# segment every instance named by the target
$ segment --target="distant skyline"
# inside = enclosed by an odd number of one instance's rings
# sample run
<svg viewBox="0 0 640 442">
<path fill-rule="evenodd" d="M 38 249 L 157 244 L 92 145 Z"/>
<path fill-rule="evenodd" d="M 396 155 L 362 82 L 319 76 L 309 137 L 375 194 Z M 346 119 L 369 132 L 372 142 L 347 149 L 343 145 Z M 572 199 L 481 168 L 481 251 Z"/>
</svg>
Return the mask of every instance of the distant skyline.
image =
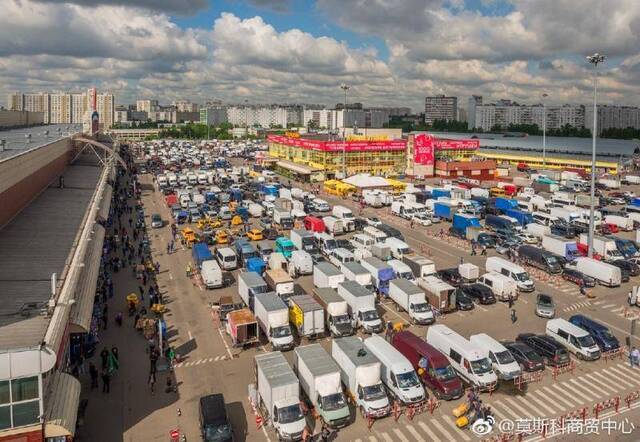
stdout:
<svg viewBox="0 0 640 442">
<path fill-rule="evenodd" d="M 331 106 L 344 100 L 339 84 L 350 84 L 348 101 L 374 106 L 409 106 L 415 112 L 424 111 L 424 97 L 437 94 L 459 97 L 458 107 L 466 108 L 466 99 L 473 94 L 482 95 L 487 103 L 502 98 L 529 103 L 539 102 L 541 93 L 547 93 L 551 104 L 592 102 L 592 69 L 583 57 L 597 51 L 609 56 L 600 69 L 599 103 L 640 106 L 640 1 L 634 0 L 319 0 L 9 0 L 0 0 L 0 104 L 5 105 L 9 91 L 83 90 L 92 85 L 115 94 L 118 104 L 130 104 L 141 98 L 154 98 L 166 103 L 184 98 L 201 104 L 213 98 L 235 103 L 324 103 Z"/>
</svg>

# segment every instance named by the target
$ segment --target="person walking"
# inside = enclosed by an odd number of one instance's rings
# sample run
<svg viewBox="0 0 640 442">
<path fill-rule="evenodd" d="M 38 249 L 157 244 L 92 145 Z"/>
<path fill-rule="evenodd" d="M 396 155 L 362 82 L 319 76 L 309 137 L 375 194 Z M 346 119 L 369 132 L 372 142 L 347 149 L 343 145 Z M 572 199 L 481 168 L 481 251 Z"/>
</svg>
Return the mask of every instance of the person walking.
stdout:
<svg viewBox="0 0 640 442">
<path fill-rule="evenodd" d="M 579 287 L 580 294 L 584 296 L 586 293 L 585 285 L 583 280 L 580 280 Z"/>
<path fill-rule="evenodd" d="M 631 368 L 640 366 L 640 350 L 638 350 L 638 348 L 634 346 L 631 351 L 630 354 L 630 366 Z"/>
<path fill-rule="evenodd" d="M 483 244 L 482 247 L 481 252 L 481 256 L 487 256 L 487 249 L 486 245 Z"/>
<path fill-rule="evenodd" d="M 103 387 L 102 392 L 105 393 L 109 393 L 110 391 L 110 385 L 111 375 L 107 372 L 109 371 L 104 370 L 102 373 L 102 377 Z"/>
<path fill-rule="evenodd" d="M 513 295 L 510 294 L 508 298 L 508 303 L 509 309 L 513 309 L 514 302 Z"/>
<path fill-rule="evenodd" d="M 78 370 L 78 374 L 81 375 L 85 374 L 85 361 L 83 353 L 78 356 L 77 364 Z"/>
<path fill-rule="evenodd" d="M 106 369 L 108 364 L 109 352 L 106 346 L 105 346 L 101 352 L 100 354 L 101 360 L 101 364 L 102 370 L 105 370 Z"/>
<path fill-rule="evenodd" d="M 476 250 L 476 246 L 475 241 L 471 243 L 471 251 L 470 256 L 476 256 L 477 254 Z"/>
<path fill-rule="evenodd" d="M 150 387 L 151 393 L 153 394 L 155 390 L 154 391 L 156 380 L 156 373 L 154 372 L 150 372 L 149 375 L 148 379 L 148 383 Z"/>
<path fill-rule="evenodd" d="M 516 324 L 515 323 L 517 320 L 516 310 L 515 309 L 511 309 L 510 312 L 510 317 L 512 324 Z"/>
<path fill-rule="evenodd" d="M 93 388 L 98 388 L 98 371 L 95 365 L 94 365 L 92 361 L 89 366 L 89 372 L 91 380 L 91 390 L 95 389 Z"/>
</svg>

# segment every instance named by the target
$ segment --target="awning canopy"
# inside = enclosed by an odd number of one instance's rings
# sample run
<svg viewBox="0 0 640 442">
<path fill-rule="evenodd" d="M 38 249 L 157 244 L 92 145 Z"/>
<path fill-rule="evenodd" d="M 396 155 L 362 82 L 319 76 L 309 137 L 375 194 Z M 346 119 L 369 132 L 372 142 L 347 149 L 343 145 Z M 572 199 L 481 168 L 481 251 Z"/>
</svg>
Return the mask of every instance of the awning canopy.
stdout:
<svg viewBox="0 0 640 442">
<path fill-rule="evenodd" d="M 275 164 L 278 166 L 290 170 L 299 174 L 303 174 L 308 175 L 314 172 L 320 170 L 314 168 L 284 160 L 280 160 Z"/>
<path fill-rule="evenodd" d="M 104 191 L 100 202 L 100 206 L 98 212 L 98 218 L 104 221 L 108 220 L 108 217 L 111 205 L 113 189 L 111 185 L 105 184 Z"/>
<path fill-rule="evenodd" d="M 104 239 L 105 235 L 105 230 L 100 224 L 95 224 L 93 228 L 94 233 L 91 236 L 91 243 L 83 260 L 84 266 L 80 274 L 80 278 L 74 298 L 75 302 L 71 309 L 69 321 L 71 325 L 70 332 L 75 333 L 87 333 L 90 329 L 94 300 L 99 272 Z"/>
<path fill-rule="evenodd" d="M 64 437 L 73 437 L 75 432 L 80 395 L 81 385 L 79 381 L 74 377 L 68 374 L 56 371 L 53 375 L 48 387 L 45 398 L 46 409 L 45 412 L 45 438 Z"/>
</svg>

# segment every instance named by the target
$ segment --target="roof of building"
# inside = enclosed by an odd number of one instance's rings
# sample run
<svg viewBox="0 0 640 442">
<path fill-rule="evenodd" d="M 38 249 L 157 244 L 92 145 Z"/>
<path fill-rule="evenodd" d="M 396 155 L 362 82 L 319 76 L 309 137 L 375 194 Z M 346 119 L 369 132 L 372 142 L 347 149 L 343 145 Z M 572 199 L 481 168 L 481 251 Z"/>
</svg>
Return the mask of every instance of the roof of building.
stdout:
<svg viewBox="0 0 640 442">
<path fill-rule="evenodd" d="M 385 178 L 377 176 L 372 176 L 369 174 L 356 174 L 341 181 L 359 188 L 382 187 L 391 187 L 391 185 Z"/>
<path fill-rule="evenodd" d="M 286 160 L 278 160 L 276 164 L 281 167 L 288 170 L 301 174 L 310 174 L 321 169 L 314 168 L 301 164 Z"/>
<path fill-rule="evenodd" d="M 52 295 L 51 284 L 52 274 L 56 273 L 60 283 L 79 231 L 82 225 L 90 202 L 103 169 L 92 152 L 80 156 L 75 163 L 67 167 L 64 173 L 64 188 L 48 187 L 8 225 L 0 231 L 0 265 L 0 349 L 33 348 L 43 341 L 50 319 L 43 314 Z"/>
<path fill-rule="evenodd" d="M 82 132 L 82 125 L 76 124 L 56 124 L 52 125 L 38 126 L 0 131 L 0 140 L 5 140 L 4 150 L 0 150 L 0 160 L 9 158 L 30 150 L 31 150 L 77 133 Z"/>
</svg>

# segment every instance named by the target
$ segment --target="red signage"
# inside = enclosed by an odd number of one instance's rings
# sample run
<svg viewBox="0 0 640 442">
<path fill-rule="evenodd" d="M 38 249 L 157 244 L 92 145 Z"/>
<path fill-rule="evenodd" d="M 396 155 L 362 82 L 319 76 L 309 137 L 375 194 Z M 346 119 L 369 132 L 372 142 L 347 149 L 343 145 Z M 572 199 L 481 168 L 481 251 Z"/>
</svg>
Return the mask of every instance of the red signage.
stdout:
<svg viewBox="0 0 640 442">
<path fill-rule="evenodd" d="M 476 139 L 456 140 L 446 139 L 442 139 L 434 138 L 435 150 L 474 150 L 479 149 L 480 145 L 480 141 Z"/>
<path fill-rule="evenodd" d="M 414 163 L 422 165 L 427 165 L 431 166 L 434 165 L 434 140 L 433 136 L 425 134 L 419 134 L 414 137 Z"/>
<path fill-rule="evenodd" d="M 344 150 L 348 152 L 355 151 L 386 151 L 390 150 L 394 151 L 406 149 L 406 140 L 372 141 L 331 141 L 313 140 L 301 138 L 293 138 L 277 135 L 268 135 L 268 141 L 313 150 L 333 152 L 341 152 Z"/>
</svg>

